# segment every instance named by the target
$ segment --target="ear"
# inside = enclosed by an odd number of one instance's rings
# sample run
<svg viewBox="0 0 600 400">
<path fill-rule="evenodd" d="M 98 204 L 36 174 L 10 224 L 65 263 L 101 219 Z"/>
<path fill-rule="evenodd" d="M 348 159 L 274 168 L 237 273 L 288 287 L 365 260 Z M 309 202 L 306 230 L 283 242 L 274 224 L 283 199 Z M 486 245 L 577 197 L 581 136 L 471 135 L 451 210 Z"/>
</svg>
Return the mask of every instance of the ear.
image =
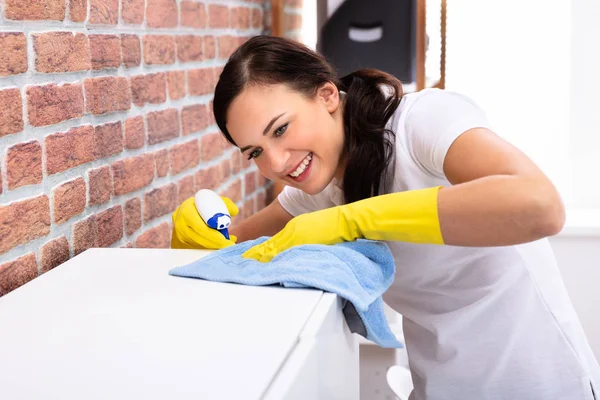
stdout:
<svg viewBox="0 0 600 400">
<path fill-rule="evenodd" d="M 317 100 L 323 104 L 329 113 L 333 113 L 339 108 L 340 104 L 340 96 L 339 91 L 335 85 L 331 82 L 327 82 L 320 87 L 317 91 Z"/>
</svg>

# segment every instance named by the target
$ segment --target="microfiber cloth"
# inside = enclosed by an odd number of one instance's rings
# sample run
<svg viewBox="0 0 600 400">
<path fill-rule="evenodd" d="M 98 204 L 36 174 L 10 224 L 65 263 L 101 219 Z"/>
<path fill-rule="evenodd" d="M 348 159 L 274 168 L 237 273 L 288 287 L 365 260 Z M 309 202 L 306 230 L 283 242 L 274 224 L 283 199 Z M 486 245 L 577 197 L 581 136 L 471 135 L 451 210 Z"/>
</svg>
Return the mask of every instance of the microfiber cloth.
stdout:
<svg viewBox="0 0 600 400">
<path fill-rule="evenodd" d="M 241 257 L 243 253 L 250 248 L 265 241 L 269 237 L 262 237 L 252 241 L 248 241 L 216 251 L 190 264 L 174 268 L 169 271 L 170 275 L 216 281 L 258 286 L 277 284 L 293 288 L 311 287 L 334 293 L 345 299 L 343 309 L 345 319 L 351 332 L 359 334 L 382 347 L 395 348 L 403 347 L 392 332 L 385 317 L 382 295 L 393 282 L 395 270 L 394 260 L 388 245 L 382 242 L 361 239 L 332 245 L 305 245 L 297 246 L 282 252 L 266 263 Z"/>
</svg>

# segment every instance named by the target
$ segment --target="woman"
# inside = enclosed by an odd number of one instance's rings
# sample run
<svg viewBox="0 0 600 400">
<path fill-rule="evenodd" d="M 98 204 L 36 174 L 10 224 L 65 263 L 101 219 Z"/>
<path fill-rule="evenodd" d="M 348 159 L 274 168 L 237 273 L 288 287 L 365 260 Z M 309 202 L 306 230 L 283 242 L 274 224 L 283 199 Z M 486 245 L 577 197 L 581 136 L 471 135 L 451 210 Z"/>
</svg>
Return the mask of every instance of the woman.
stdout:
<svg viewBox="0 0 600 400">
<path fill-rule="evenodd" d="M 559 233 L 564 223 L 564 206 L 553 184 L 530 159 L 492 132 L 482 110 L 465 96 L 433 88 L 403 96 L 399 81 L 378 70 L 360 70 L 339 79 L 330 65 L 319 55 L 297 43 L 281 38 L 258 36 L 245 43 L 229 59 L 215 88 L 214 105 L 215 120 L 226 138 L 252 160 L 266 178 L 287 185 L 275 201 L 231 230 L 239 241 L 274 235 L 271 239 L 247 251 L 243 256 L 266 262 L 283 250 L 306 243 L 330 244 L 362 238 L 387 241 L 396 259 L 396 278 L 383 299 L 403 316 L 405 338 L 414 387 L 411 399 L 509 399 L 514 400 L 593 399 L 593 388 L 600 391 L 600 370 L 570 302 L 546 237 Z M 173 247 L 220 248 L 234 244 L 206 227 L 194 209 L 193 199 L 186 200 L 174 214 Z M 238 210 L 226 199 L 233 214 Z"/>
</svg>

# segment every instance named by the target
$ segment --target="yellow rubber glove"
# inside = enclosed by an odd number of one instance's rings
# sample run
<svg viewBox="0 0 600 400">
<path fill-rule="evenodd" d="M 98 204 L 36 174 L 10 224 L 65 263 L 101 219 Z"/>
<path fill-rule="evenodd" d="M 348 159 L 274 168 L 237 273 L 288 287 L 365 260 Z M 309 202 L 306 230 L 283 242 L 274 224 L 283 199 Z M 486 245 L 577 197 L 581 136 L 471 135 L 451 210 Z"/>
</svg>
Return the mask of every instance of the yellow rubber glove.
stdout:
<svg viewBox="0 0 600 400">
<path fill-rule="evenodd" d="M 181 204 L 172 214 L 173 228 L 171 243 L 171 248 L 178 249 L 219 249 L 234 245 L 237 239 L 234 235 L 230 235 L 230 240 L 228 240 L 218 231 L 209 227 L 201 217 L 196 208 L 194 201 L 194 197 L 190 197 Z M 238 208 L 233 201 L 226 197 L 221 197 L 226 205 L 231 217 L 236 216 L 239 212 Z"/>
<path fill-rule="evenodd" d="M 346 241 L 352 241 L 359 238 L 433 244 L 443 244 L 438 215 L 437 199 L 440 186 L 426 189 L 406 191 L 378 196 L 348 204 L 300 215 L 289 221 L 281 231 L 268 240 L 246 251 L 242 256 L 264 262 L 270 261 L 277 254 L 294 246 L 306 244 L 324 244 L 329 245 Z"/>
</svg>

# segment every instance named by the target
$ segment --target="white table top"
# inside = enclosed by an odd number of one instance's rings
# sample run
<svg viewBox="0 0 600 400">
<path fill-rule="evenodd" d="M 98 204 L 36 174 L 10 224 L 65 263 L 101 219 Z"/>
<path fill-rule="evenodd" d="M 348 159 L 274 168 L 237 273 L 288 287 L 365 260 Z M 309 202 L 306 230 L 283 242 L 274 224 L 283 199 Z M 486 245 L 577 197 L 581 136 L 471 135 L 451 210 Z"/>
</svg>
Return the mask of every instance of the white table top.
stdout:
<svg viewBox="0 0 600 400">
<path fill-rule="evenodd" d="M 320 290 L 245 286 L 169 276 L 168 269 L 191 262 L 209 253 L 204 251 L 144 249 L 90 249 L 0 299 L 0 397 L 8 399 L 219 399 L 259 399 L 298 341 L 298 336 L 323 294 Z"/>
</svg>

